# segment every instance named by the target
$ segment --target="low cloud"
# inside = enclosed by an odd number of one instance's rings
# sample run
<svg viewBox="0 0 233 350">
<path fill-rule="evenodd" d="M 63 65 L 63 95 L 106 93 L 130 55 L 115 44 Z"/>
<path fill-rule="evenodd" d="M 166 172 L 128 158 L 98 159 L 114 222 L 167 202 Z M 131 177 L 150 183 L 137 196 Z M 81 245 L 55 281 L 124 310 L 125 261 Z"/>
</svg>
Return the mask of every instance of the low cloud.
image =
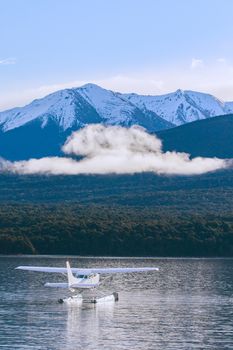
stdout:
<svg viewBox="0 0 233 350">
<path fill-rule="evenodd" d="M 224 64 L 228 61 L 223 57 L 221 57 L 217 59 L 217 62 L 223 64 Z"/>
<path fill-rule="evenodd" d="M 11 162 L 3 160 L 0 163 L 0 170 L 19 174 L 42 174 L 65 175 L 92 174 L 131 174 L 145 172 L 153 172 L 157 174 L 186 175 L 196 175 L 228 167 L 228 161 L 216 158 L 206 158 L 198 157 L 191 159 L 187 153 L 167 152 L 163 152 L 161 142 L 156 136 L 148 134 L 144 129 L 136 126 L 125 128 L 118 126 L 104 126 L 100 124 L 96 124 L 87 126 L 80 130 L 73 133 L 67 140 L 62 149 L 65 154 L 69 155 L 82 156 L 81 160 L 74 159 L 70 157 L 47 157 L 39 159 L 32 159 L 25 161 L 21 161 Z"/>
<path fill-rule="evenodd" d="M 138 69 L 137 72 L 132 72 L 126 75 L 121 74 L 110 76 L 106 76 L 99 79 L 91 77 L 81 80 L 76 80 L 64 82 L 59 82 L 55 84 L 39 86 L 32 86 L 27 89 L 22 85 L 20 89 L 16 86 L 11 86 L 8 90 L 4 85 L 0 92 L 0 109 L 1 111 L 18 106 L 22 106 L 36 98 L 41 98 L 52 92 L 62 89 L 82 86 L 87 83 L 93 83 L 108 89 L 125 93 L 133 92 L 138 94 L 155 95 L 165 94 L 177 90 L 177 89 L 198 91 L 213 94 L 218 98 L 231 101 L 233 100 L 233 67 L 230 60 L 221 57 L 210 60 L 203 60 L 199 58 L 195 58 L 191 59 L 181 66 L 164 67 L 163 69 L 150 68 L 146 71 Z"/>
<path fill-rule="evenodd" d="M 199 68 L 204 66 L 203 60 L 202 59 L 192 58 L 191 65 L 191 69 L 194 69 Z"/>
<path fill-rule="evenodd" d="M 8 58 L 4 59 L 0 59 L 0 65 L 8 65 L 15 64 L 16 63 L 16 59 L 14 58 Z"/>
</svg>

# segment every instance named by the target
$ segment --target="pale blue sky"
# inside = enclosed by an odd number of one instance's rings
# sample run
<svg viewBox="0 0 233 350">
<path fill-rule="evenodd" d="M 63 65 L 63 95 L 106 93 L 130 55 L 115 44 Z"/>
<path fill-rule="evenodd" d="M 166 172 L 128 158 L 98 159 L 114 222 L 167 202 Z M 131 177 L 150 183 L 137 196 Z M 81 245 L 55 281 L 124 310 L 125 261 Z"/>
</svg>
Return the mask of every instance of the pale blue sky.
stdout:
<svg viewBox="0 0 233 350">
<path fill-rule="evenodd" d="M 141 93 L 161 94 L 181 88 L 211 92 L 217 96 L 228 100 L 233 99 L 233 0 L 84 0 L 0 0 L 0 110 L 17 105 L 22 105 L 36 97 L 40 97 L 60 88 L 76 86 L 89 82 L 94 82 L 104 87 L 122 91 L 133 91 Z"/>
</svg>

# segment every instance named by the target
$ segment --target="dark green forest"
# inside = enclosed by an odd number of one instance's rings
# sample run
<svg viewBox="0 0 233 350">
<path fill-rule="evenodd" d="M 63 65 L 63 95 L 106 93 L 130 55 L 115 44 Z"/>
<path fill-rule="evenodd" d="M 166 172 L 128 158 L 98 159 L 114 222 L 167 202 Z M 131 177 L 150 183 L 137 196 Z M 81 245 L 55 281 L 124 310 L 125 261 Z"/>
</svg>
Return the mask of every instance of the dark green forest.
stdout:
<svg viewBox="0 0 233 350">
<path fill-rule="evenodd" d="M 62 254 L 132 256 L 233 256 L 233 212 L 215 215 L 206 213 L 200 214 L 194 214 L 190 213 L 185 215 L 170 212 L 158 213 L 152 208 L 138 209 L 140 208 L 114 207 L 110 208 L 105 206 L 95 205 L 81 206 L 73 203 L 68 205 L 59 204 L 9 205 L 2 205 L 0 211 L 0 254 L 16 254 L 20 253 L 29 254 Z"/>
<path fill-rule="evenodd" d="M 129 176 L 69 176 L 65 177 L 47 176 L 14 176 L 4 175 L 0 176 L 0 254 L 62 254 L 128 256 L 233 256 L 233 171 L 224 171 L 216 173 L 192 177 L 160 177 L 153 174 L 144 174 Z"/>
</svg>

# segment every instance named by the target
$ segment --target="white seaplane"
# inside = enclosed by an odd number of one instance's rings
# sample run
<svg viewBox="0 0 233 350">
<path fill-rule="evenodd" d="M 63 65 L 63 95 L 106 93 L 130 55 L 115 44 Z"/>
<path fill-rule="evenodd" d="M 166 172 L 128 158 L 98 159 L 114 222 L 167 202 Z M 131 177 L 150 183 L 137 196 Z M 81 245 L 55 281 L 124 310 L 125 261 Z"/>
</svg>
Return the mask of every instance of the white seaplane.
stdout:
<svg viewBox="0 0 233 350">
<path fill-rule="evenodd" d="M 32 266 L 19 266 L 15 269 L 24 270 L 38 272 L 55 273 L 59 273 L 67 275 L 68 282 L 62 283 L 46 283 L 45 286 L 55 288 L 67 288 L 73 293 L 77 291 L 79 293 L 69 297 L 57 300 L 61 303 L 81 304 L 84 300 L 81 292 L 88 289 L 94 290 L 101 284 L 100 279 L 100 274 L 128 273 L 156 271 L 160 270 L 156 267 L 120 268 L 71 268 L 68 260 L 66 263 L 66 267 L 54 267 Z M 98 303 L 106 302 L 111 301 L 118 301 L 118 293 L 115 292 L 110 295 L 102 297 L 94 297 L 89 300 L 85 300 L 85 302 Z"/>
</svg>

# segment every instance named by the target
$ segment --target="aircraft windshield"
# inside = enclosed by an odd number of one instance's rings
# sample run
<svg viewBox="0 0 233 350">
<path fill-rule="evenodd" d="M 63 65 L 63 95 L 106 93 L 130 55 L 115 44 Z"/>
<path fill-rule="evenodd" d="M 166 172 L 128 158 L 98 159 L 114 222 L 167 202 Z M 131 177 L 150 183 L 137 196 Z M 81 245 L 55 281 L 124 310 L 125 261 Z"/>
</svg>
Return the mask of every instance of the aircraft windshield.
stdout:
<svg viewBox="0 0 233 350">
<path fill-rule="evenodd" d="M 77 278 L 83 279 L 87 279 L 89 277 L 86 275 L 77 275 Z"/>
</svg>

